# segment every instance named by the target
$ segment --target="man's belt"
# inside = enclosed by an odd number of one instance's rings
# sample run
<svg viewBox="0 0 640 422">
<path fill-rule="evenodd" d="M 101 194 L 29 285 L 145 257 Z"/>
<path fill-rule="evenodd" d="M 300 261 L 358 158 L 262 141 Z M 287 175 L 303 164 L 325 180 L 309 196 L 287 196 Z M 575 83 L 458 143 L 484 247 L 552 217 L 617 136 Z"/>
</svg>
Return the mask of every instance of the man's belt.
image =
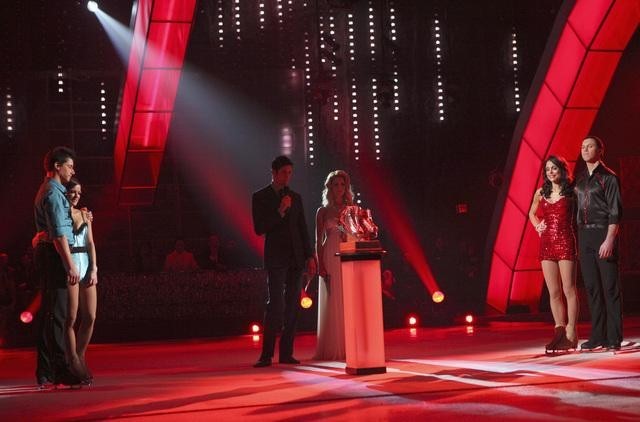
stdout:
<svg viewBox="0 0 640 422">
<path fill-rule="evenodd" d="M 604 229 L 608 227 L 609 226 L 601 224 L 595 223 L 591 223 L 593 224 L 585 224 L 579 225 L 579 228 L 582 229 Z"/>
</svg>

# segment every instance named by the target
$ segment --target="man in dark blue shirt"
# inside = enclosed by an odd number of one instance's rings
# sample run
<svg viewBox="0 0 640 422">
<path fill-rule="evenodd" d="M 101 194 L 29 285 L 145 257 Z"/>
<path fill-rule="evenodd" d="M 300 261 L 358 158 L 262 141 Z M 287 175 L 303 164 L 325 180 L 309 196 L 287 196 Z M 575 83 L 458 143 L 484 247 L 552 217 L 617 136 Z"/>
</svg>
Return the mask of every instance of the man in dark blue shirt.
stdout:
<svg viewBox="0 0 640 422">
<path fill-rule="evenodd" d="M 42 305 L 39 313 L 42 320 L 38 337 L 36 378 L 39 385 L 43 386 L 49 383 L 72 385 L 79 384 L 81 380 L 69 370 L 65 356 L 65 324 L 67 317 L 68 296 L 67 284 L 76 284 L 79 280 L 79 273 L 71 258 L 70 248 L 74 243 L 71 209 L 64 185 L 74 176 L 74 160 L 75 154 L 71 149 L 64 147 L 56 147 L 47 153 L 44 159 L 45 179 L 39 189 L 34 202 L 34 215 L 37 234 L 34 240 L 34 256 L 36 267 L 40 275 L 43 290 Z"/>
<path fill-rule="evenodd" d="M 620 348 L 622 340 L 622 298 L 619 284 L 618 265 L 617 237 L 622 210 L 622 204 L 618 179 L 614 172 L 605 166 L 601 160 L 604 152 L 604 144 L 599 138 L 591 136 L 582 140 L 581 155 L 587 167 L 576 176 L 577 217 L 580 268 L 587 293 L 592 325 L 589 340 L 581 345 L 581 350 L 592 350 L 602 347 L 615 350 Z"/>
</svg>

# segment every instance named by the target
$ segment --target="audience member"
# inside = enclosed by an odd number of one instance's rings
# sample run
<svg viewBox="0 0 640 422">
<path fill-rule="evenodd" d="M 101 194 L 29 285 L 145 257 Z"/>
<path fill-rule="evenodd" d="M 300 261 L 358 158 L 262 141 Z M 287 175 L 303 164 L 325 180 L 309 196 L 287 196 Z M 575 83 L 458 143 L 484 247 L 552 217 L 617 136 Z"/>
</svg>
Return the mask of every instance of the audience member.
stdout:
<svg viewBox="0 0 640 422">
<path fill-rule="evenodd" d="M 199 269 L 198 265 L 195 260 L 193 254 L 185 249 L 185 243 L 183 239 L 178 239 L 175 244 L 175 249 L 170 253 L 166 257 L 163 269 L 168 272 L 176 272 L 195 271 Z"/>
</svg>

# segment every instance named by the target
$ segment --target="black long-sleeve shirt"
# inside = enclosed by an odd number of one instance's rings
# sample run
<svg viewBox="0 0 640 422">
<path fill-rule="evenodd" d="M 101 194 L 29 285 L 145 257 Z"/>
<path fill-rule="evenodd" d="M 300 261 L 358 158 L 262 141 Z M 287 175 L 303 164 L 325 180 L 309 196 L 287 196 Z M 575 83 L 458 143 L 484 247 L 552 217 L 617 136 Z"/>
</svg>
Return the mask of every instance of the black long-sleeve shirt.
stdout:
<svg viewBox="0 0 640 422">
<path fill-rule="evenodd" d="M 577 223 L 579 228 L 605 228 L 612 224 L 618 224 L 622 216 L 622 204 L 618 178 L 615 173 L 600 162 L 590 175 L 587 168 L 578 176 L 576 182 L 575 191 L 577 195 L 578 204 L 577 209 Z"/>
</svg>

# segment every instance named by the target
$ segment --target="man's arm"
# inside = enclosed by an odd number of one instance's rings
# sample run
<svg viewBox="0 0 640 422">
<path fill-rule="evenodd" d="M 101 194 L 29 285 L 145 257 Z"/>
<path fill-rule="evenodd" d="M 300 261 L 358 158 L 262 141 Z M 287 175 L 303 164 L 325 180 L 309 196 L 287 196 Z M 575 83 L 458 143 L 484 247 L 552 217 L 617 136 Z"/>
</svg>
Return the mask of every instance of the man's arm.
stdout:
<svg viewBox="0 0 640 422">
<path fill-rule="evenodd" d="M 622 212 L 622 207 L 621 198 L 618 180 L 615 175 L 611 175 L 605 184 L 605 195 L 607 203 L 609 218 L 609 223 L 606 237 L 599 249 L 599 258 L 604 259 L 611 257 L 613 254 L 615 242 L 619 229 L 619 223 Z"/>
<path fill-rule="evenodd" d="M 74 285 L 79 282 L 79 273 L 71 256 L 68 240 L 62 228 L 68 225 L 68 221 L 65 216 L 70 212 L 68 203 L 65 204 L 66 198 L 55 195 L 50 195 L 46 203 L 47 226 L 51 233 L 54 246 L 60 257 L 67 273 L 67 283 Z"/>
<path fill-rule="evenodd" d="M 67 284 L 74 285 L 78 283 L 80 278 L 78 270 L 75 265 L 72 258 L 68 242 L 65 235 L 54 238 L 53 241 L 56 250 L 60 256 L 62 260 L 64 266 L 67 272 Z"/>
</svg>

